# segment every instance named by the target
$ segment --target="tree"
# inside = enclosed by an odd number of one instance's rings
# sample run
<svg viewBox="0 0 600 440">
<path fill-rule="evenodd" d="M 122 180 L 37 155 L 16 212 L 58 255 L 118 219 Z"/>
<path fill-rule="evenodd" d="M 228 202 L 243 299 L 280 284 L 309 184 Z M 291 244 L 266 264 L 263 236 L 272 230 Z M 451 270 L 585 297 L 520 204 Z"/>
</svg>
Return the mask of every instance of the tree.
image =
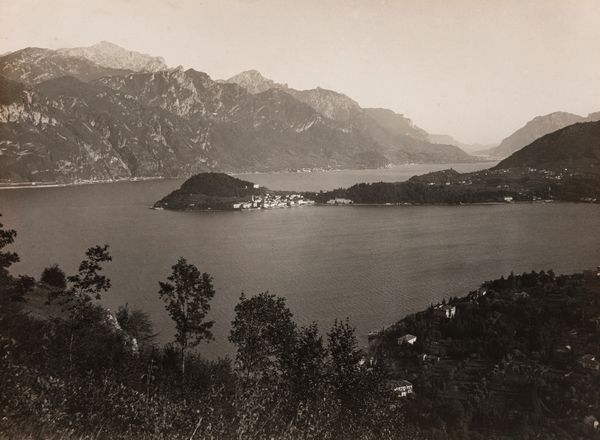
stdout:
<svg viewBox="0 0 600 440">
<path fill-rule="evenodd" d="M 211 331 L 214 321 L 205 321 L 205 317 L 210 309 L 210 300 L 214 297 L 215 293 L 212 282 L 212 277 L 207 273 L 201 273 L 196 266 L 187 263 L 186 258 L 180 257 L 176 264 L 172 266 L 172 274 L 167 278 L 168 282 L 159 282 L 160 287 L 159 296 L 165 303 L 165 308 L 175 323 L 175 342 L 180 347 L 182 383 L 185 379 L 185 356 L 188 349 L 196 346 L 203 340 L 209 341 L 213 339 Z"/>
<path fill-rule="evenodd" d="M 364 398 L 362 383 L 363 376 L 359 364 L 361 353 L 357 346 L 357 342 L 354 329 L 349 323 L 348 318 L 344 321 L 339 321 L 336 319 L 328 335 L 328 343 L 327 347 L 329 354 L 329 379 L 338 397 L 347 407 L 359 405 L 359 401 L 358 397 Z"/>
<path fill-rule="evenodd" d="M 98 319 L 98 312 L 93 310 L 92 303 L 94 299 L 99 300 L 102 294 L 110 289 L 111 285 L 110 279 L 100 273 L 103 269 L 102 263 L 111 262 L 112 258 L 108 252 L 108 245 L 101 246 L 97 245 L 88 249 L 85 254 L 86 258 L 80 262 L 78 273 L 67 278 L 69 285 L 69 289 L 49 292 L 49 302 L 57 302 L 61 307 L 63 316 L 57 319 L 66 323 L 68 328 L 67 332 L 69 340 L 68 348 L 69 354 L 69 375 L 73 368 L 73 351 L 77 329 L 82 328 L 87 321 Z"/>
<path fill-rule="evenodd" d="M 154 331 L 154 327 L 148 314 L 142 310 L 135 308 L 131 310 L 127 304 L 119 308 L 116 314 L 116 318 L 120 326 L 127 334 L 136 339 L 138 343 L 143 346 L 152 344 L 157 335 Z"/>
<path fill-rule="evenodd" d="M 65 272 L 56 264 L 46 267 L 41 274 L 40 281 L 45 284 L 51 287 L 59 289 L 66 289 L 67 283 Z"/>
<path fill-rule="evenodd" d="M 9 277 L 8 268 L 13 264 L 19 261 L 19 257 L 15 252 L 10 252 L 2 251 L 5 247 L 13 243 L 15 239 L 17 234 L 15 230 L 11 229 L 4 229 L 2 223 L 0 223 L 0 282 L 6 282 Z"/>
<path fill-rule="evenodd" d="M 322 395 L 326 369 L 325 364 L 327 352 L 323 345 L 323 338 L 319 335 L 317 323 L 313 323 L 310 325 L 299 329 L 296 335 L 296 339 L 290 359 L 286 364 L 285 369 L 291 395 L 297 400 L 311 400 L 315 401 Z"/>
<path fill-rule="evenodd" d="M 103 270 L 102 263 L 113 261 L 108 252 L 108 245 L 103 246 L 97 246 L 90 248 L 86 251 L 86 255 L 87 259 L 81 261 L 77 275 L 67 277 L 68 282 L 72 284 L 70 290 L 71 294 L 81 302 L 88 303 L 94 299 L 101 300 L 101 294 L 109 290 L 111 286 L 111 281 L 105 276 L 98 273 Z"/>
<path fill-rule="evenodd" d="M 236 367 L 243 377 L 253 376 L 258 377 L 282 372 L 286 361 L 286 357 L 290 355 L 294 344 L 296 327 L 292 320 L 292 314 L 285 304 L 285 299 L 264 291 L 258 295 L 248 298 L 242 293 L 239 303 L 235 307 L 235 318 L 232 324 L 229 340 L 237 346 Z"/>
</svg>

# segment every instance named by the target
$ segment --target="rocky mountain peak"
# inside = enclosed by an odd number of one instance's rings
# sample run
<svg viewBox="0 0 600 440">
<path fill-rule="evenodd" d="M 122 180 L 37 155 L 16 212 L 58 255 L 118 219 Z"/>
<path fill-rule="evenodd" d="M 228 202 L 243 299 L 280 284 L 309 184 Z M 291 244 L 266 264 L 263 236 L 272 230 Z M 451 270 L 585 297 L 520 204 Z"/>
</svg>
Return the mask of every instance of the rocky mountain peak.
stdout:
<svg viewBox="0 0 600 440">
<path fill-rule="evenodd" d="M 135 51 L 125 49 L 113 43 L 106 41 L 102 41 L 91 46 L 87 47 L 70 48 L 60 49 L 57 52 L 62 55 L 87 59 L 101 66 L 111 68 L 118 69 L 131 70 L 139 72 L 154 72 L 168 69 L 163 57 L 155 57 Z"/>
<path fill-rule="evenodd" d="M 289 85 L 277 83 L 270 79 L 265 77 L 257 70 L 246 70 L 232 77 L 225 81 L 227 83 L 235 83 L 248 90 L 248 92 L 255 94 L 263 92 L 273 88 L 282 89 L 287 89 Z"/>
</svg>

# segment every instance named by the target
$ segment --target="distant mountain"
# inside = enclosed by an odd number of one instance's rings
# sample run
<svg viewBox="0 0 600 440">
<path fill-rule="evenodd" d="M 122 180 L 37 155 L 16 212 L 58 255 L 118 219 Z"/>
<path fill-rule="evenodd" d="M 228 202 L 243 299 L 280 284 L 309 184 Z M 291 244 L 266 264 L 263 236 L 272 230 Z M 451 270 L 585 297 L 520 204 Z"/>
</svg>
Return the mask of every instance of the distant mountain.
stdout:
<svg viewBox="0 0 600 440">
<path fill-rule="evenodd" d="M 261 90 L 270 87 L 284 91 L 300 101 L 308 105 L 325 117 L 347 125 L 348 129 L 359 133 L 363 136 L 375 140 L 382 148 L 383 154 L 393 163 L 404 163 L 408 162 L 431 163 L 470 162 L 477 160 L 454 145 L 435 145 L 428 141 L 426 132 L 413 124 L 411 120 L 388 109 L 362 108 L 358 103 L 342 93 L 318 87 L 314 89 L 304 90 L 298 90 L 290 88 L 286 85 L 281 85 L 264 77 L 255 71 L 249 71 L 233 77 L 226 81 L 237 84 L 242 87 L 249 82 L 248 91 Z"/>
<path fill-rule="evenodd" d="M 436 144 L 454 145 L 469 153 L 480 154 L 481 151 L 486 150 L 493 148 L 493 145 L 473 144 L 468 144 L 461 142 L 457 140 L 453 137 L 449 135 L 439 134 L 428 134 L 428 140 L 433 143 Z"/>
<path fill-rule="evenodd" d="M 155 74 L 137 74 L 99 80 L 108 87 L 136 97 L 143 105 L 158 106 L 187 120 L 193 125 L 203 121 L 208 124 L 208 136 L 216 167 L 223 170 L 272 170 L 327 167 L 338 168 L 375 167 L 385 165 L 388 161 L 375 141 L 351 130 L 345 125 L 324 117 L 309 106 L 297 100 L 283 90 L 271 89 L 258 94 L 252 94 L 238 85 L 213 81 L 207 74 L 193 70 L 176 69 Z"/>
<path fill-rule="evenodd" d="M 286 89 L 288 88 L 287 84 L 282 84 L 276 83 L 272 80 L 265 77 L 259 72 L 256 70 L 247 70 L 232 77 L 225 81 L 221 81 L 219 82 L 233 83 L 237 84 L 244 88 L 249 92 L 254 94 L 263 92 L 273 88 Z"/>
<path fill-rule="evenodd" d="M 528 167 L 558 171 L 594 175 L 600 178 L 600 121 L 593 122 L 577 123 L 541 137 L 512 155 L 498 164 L 494 169 L 505 169 L 519 167 Z"/>
<path fill-rule="evenodd" d="M 107 41 L 103 41 L 94 45 L 88 47 L 70 48 L 56 50 L 58 54 L 70 57 L 83 58 L 93 62 L 103 67 L 140 72 L 155 72 L 168 69 L 168 67 L 162 57 L 155 57 L 137 52 L 128 50 Z"/>
<path fill-rule="evenodd" d="M 459 146 L 457 145 L 461 143 L 460 142 L 456 140 L 456 139 L 449 135 L 439 134 L 428 134 L 428 140 L 433 143 L 446 144 Z"/>
<path fill-rule="evenodd" d="M 480 152 L 493 158 L 505 158 L 541 137 L 555 131 L 576 123 L 600 120 L 600 112 L 591 114 L 586 117 L 564 112 L 556 112 L 542 116 L 537 116 L 522 127 L 506 138 L 496 147 Z"/>
<path fill-rule="evenodd" d="M 426 131 L 418 127 L 408 118 L 403 115 L 395 113 L 391 110 L 382 108 L 366 108 L 365 112 L 381 126 L 395 136 L 407 136 L 424 141 L 429 141 L 429 136 Z M 452 145 L 446 142 L 435 142 L 438 143 L 443 143 L 450 145 Z"/>
<path fill-rule="evenodd" d="M 36 84 L 51 79 L 66 76 L 72 76 L 84 81 L 91 81 L 104 76 L 127 74 L 130 70 L 119 69 L 102 66 L 86 58 L 66 55 L 54 50 L 28 47 L 0 57 L 0 74 L 6 78 L 28 84 Z"/>
<path fill-rule="evenodd" d="M 325 167 L 338 168 L 370 168 L 384 166 L 389 162 L 375 141 L 349 129 L 344 125 L 323 117 L 313 109 L 284 92 L 274 89 L 254 96 L 237 85 L 216 83 L 203 73 L 192 70 L 175 69 L 156 73 L 131 73 L 125 76 L 114 76 L 87 83 L 72 77 L 61 77 L 29 87 L 3 78 L 0 97 L 0 179 L 7 181 L 68 181 L 93 179 L 98 180 L 144 176 L 184 176 L 211 169 L 234 171 L 261 171 Z"/>
</svg>

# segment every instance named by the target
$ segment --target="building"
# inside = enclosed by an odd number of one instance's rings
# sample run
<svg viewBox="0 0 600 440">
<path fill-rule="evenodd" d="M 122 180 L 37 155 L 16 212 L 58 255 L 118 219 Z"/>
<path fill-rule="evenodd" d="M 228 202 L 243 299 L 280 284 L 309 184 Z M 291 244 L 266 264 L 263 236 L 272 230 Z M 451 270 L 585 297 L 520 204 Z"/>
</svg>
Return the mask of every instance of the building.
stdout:
<svg viewBox="0 0 600 440">
<path fill-rule="evenodd" d="M 413 393 L 413 387 L 412 383 L 406 380 L 389 380 L 388 383 L 393 392 L 399 397 L 405 397 Z"/>
<path fill-rule="evenodd" d="M 440 357 L 436 355 L 427 354 L 423 354 L 421 355 L 421 359 L 423 362 L 430 363 L 436 363 L 440 361 Z"/>
<path fill-rule="evenodd" d="M 353 204 L 353 201 L 349 199 L 341 198 L 334 198 L 336 199 L 331 199 L 327 201 L 327 204 L 332 205 L 344 205 Z"/>
<path fill-rule="evenodd" d="M 408 344 L 412 345 L 416 342 L 417 338 L 416 336 L 410 334 L 406 334 L 398 338 L 397 341 L 398 345 L 401 345 L 405 343 Z"/>
<path fill-rule="evenodd" d="M 513 197 L 508 196 L 503 198 L 505 202 L 509 203 L 513 202 Z"/>
<path fill-rule="evenodd" d="M 456 307 L 452 305 L 438 304 L 440 305 L 435 306 L 434 309 L 434 315 L 437 317 L 447 319 L 452 319 L 455 317 L 456 311 Z"/>
</svg>

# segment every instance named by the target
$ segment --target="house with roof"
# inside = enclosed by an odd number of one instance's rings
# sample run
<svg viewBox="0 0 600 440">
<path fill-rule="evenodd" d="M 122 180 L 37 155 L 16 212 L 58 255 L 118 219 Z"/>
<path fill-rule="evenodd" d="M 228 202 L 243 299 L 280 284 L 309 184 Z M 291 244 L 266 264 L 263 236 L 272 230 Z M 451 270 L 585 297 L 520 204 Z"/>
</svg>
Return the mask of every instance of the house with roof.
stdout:
<svg viewBox="0 0 600 440">
<path fill-rule="evenodd" d="M 388 384 L 393 392 L 399 397 L 406 397 L 411 394 L 413 394 L 413 387 L 412 383 L 406 380 L 389 380 Z"/>
<path fill-rule="evenodd" d="M 444 319 L 453 319 L 455 316 L 456 312 L 456 308 L 454 305 L 440 304 L 439 304 L 434 307 L 434 316 Z"/>
<path fill-rule="evenodd" d="M 411 345 L 415 343 L 417 339 L 417 337 L 411 334 L 405 334 L 397 339 L 398 346 L 406 343 Z"/>
</svg>

